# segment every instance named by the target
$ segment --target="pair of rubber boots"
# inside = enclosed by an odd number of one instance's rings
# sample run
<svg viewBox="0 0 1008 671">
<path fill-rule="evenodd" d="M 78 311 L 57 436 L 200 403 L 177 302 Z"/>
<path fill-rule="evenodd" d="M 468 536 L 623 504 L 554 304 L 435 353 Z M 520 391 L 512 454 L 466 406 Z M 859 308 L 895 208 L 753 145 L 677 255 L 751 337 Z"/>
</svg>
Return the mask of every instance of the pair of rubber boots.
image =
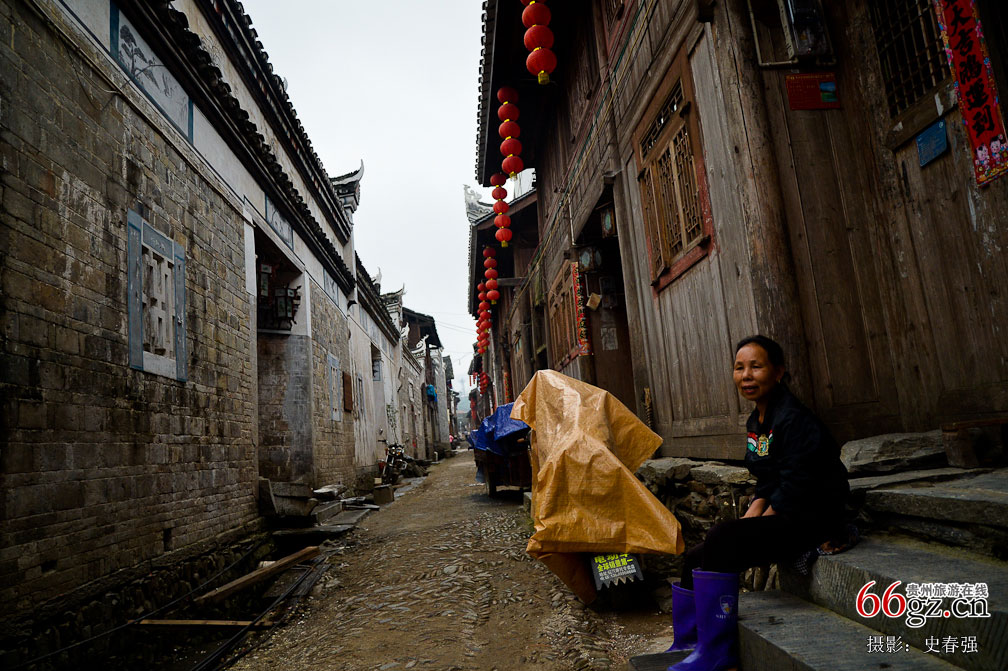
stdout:
<svg viewBox="0 0 1008 671">
<path fill-rule="evenodd" d="M 693 570 L 694 590 L 683 589 L 678 583 L 673 585 L 672 603 L 674 643 L 668 652 L 690 650 L 694 651 L 682 661 L 668 668 L 668 671 L 723 671 L 737 667 L 739 662 L 738 651 L 737 609 L 739 588 L 737 573 L 722 573 Z"/>
</svg>

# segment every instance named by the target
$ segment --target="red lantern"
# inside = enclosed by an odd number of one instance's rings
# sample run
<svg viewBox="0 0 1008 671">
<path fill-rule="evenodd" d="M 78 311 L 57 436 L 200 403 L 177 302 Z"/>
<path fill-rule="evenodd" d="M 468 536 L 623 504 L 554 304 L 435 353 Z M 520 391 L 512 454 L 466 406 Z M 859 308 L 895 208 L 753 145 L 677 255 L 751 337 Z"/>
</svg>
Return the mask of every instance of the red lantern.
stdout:
<svg viewBox="0 0 1008 671">
<path fill-rule="evenodd" d="M 494 257 L 496 253 L 494 248 L 488 246 L 488 247 L 484 248 L 483 253 L 484 258 Z"/>
<path fill-rule="evenodd" d="M 490 184 L 493 186 L 502 186 L 506 183 L 507 179 L 507 175 L 502 173 L 497 173 L 492 175 L 490 179 Z"/>
<path fill-rule="evenodd" d="M 496 301 L 500 296 L 499 292 L 495 290 L 490 290 L 492 291 L 488 292 L 488 297 L 490 298 L 491 302 L 492 303 L 496 303 Z"/>
<path fill-rule="evenodd" d="M 493 268 L 487 268 L 485 271 L 485 277 L 492 280 L 496 280 L 499 274 L 497 270 Z"/>
<path fill-rule="evenodd" d="M 485 284 L 481 282 L 477 286 L 477 290 L 478 292 L 482 292 L 486 290 Z"/>
<path fill-rule="evenodd" d="M 502 141 L 500 148 L 501 154 L 506 157 L 520 154 L 522 150 L 522 146 L 520 141 L 512 137 L 510 137 Z"/>
<path fill-rule="evenodd" d="M 549 25 L 551 18 L 551 13 L 548 7 L 542 2 L 534 2 L 526 6 L 522 13 L 522 20 L 523 24 L 526 28 L 530 28 L 535 25 Z"/>
<path fill-rule="evenodd" d="M 509 228 L 511 224 L 511 220 L 509 216 L 505 214 L 501 214 L 496 216 L 494 220 L 495 225 L 499 228 Z"/>
<path fill-rule="evenodd" d="M 499 200 L 494 203 L 493 207 L 493 211 L 497 214 L 505 214 L 509 210 L 509 206 L 504 200 Z"/>
<path fill-rule="evenodd" d="M 508 228 L 499 228 L 495 234 L 496 239 L 501 243 L 502 247 L 507 247 L 507 243 L 512 237 L 512 231 Z"/>
<path fill-rule="evenodd" d="M 506 103 L 501 105 L 498 111 L 498 117 L 501 122 L 510 120 L 514 121 L 518 119 L 520 112 L 518 107 L 511 103 Z"/>
<path fill-rule="evenodd" d="M 505 86 L 500 88 L 497 93 L 498 101 L 503 104 L 508 102 L 517 103 L 519 99 L 518 92 L 512 87 Z"/>
<path fill-rule="evenodd" d="M 495 258 L 486 258 L 483 264 L 485 268 L 494 268 L 497 266 L 497 262 Z M 505 215 L 499 215 L 502 216 L 507 216 Z"/>
<path fill-rule="evenodd" d="M 481 314 L 484 311 L 489 310 L 490 304 L 486 301 L 482 301 L 481 303 L 480 301 L 478 308 Z"/>
<path fill-rule="evenodd" d="M 486 298 L 486 294 L 483 290 L 478 294 L 478 298 L 481 302 L 487 300 Z"/>
<path fill-rule="evenodd" d="M 495 187 L 491 193 L 493 200 L 504 200 L 507 196 L 507 190 L 502 187 Z"/>
<path fill-rule="evenodd" d="M 510 137 L 519 137 L 521 132 L 520 127 L 515 121 L 507 120 L 500 124 L 499 129 L 499 135 L 502 139 Z"/>
<path fill-rule="evenodd" d="M 536 75 L 537 79 L 540 84 L 545 84 L 549 82 L 549 74 L 556 68 L 557 62 L 555 54 L 549 48 L 538 48 L 529 54 L 526 63 L 528 71 L 532 74 Z"/>
<path fill-rule="evenodd" d="M 524 169 L 524 165 L 522 159 L 518 156 L 511 155 L 504 159 L 502 163 L 502 168 L 510 174 L 512 178 Z M 502 214 L 506 212 L 507 210 L 497 213 Z"/>
<path fill-rule="evenodd" d="M 529 27 L 524 36 L 524 43 L 529 52 L 539 48 L 543 48 L 550 49 L 554 43 L 554 36 L 549 26 L 539 24 Z"/>
<path fill-rule="evenodd" d="M 497 281 L 494 279 L 488 279 L 486 282 L 488 297 L 489 299 L 489 292 L 497 289 L 498 285 Z M 493 300 L 491 298 L 491 303 Z"/>
</svg>

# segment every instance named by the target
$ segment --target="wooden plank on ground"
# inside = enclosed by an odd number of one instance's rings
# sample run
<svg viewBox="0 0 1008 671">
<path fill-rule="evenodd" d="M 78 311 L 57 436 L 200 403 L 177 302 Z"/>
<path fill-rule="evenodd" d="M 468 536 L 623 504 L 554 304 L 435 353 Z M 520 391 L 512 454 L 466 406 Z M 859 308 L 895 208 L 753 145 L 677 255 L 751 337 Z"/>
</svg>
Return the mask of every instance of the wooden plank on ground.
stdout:
<svg viewBox="0 0 1008 671">
<path fill-rule="evenodd" d="M 138 624 L 142 626 L 148 626 L 172 628 L 201 627 L 226 627 L 243 628 L 251 625 L 257 628 L 267 628 L 272 626 L 272 622 L 264 620 L 253 625 L 253 621 L 243 620 L 217 620 L 195 619 L 143 619 Z"/>
<path fill-rule="evenodd" d="M 239 591 L 264 580 L 269 577 L 281 572 L 290 566 L 312 558 L 319 554 L 319 547 L 311 546 L 279 560 L 268 566 L 256 570 L 201 596 L 194 599 L 195 604 L 210 603 L 222 600 Z"/>
</svg>

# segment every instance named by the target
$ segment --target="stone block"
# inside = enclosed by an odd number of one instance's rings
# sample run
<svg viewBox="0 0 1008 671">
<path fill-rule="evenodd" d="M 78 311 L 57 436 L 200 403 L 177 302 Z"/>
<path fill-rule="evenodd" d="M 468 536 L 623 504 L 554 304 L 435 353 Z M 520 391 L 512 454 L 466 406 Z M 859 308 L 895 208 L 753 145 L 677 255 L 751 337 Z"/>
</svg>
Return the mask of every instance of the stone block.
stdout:
<svg viewBox="0 0 1008 671">
<path fill-rule="evenodd" d="M 977 652 L 965 653 L 961 650 L 941 655 L 946 661 L 963 668 L 988 670 L 1003 669 L 1008 658 L 1008 641 L 1002 633 L 1008 625 L 1008 575 L 1004 563 L 965 554 L 949 548 L 896 537 L 869 537 L 847 552 L 817 558 L 807 584 L 807 598 L 841 616 L 867 625 L 887 635 L 896 636 L 913 646 L 922 646 L 925 638 L 976 636 Z M 857 594 L 868 581 L 875 581 L 874 593 L 880 596 L 892 583 L 985 583 L 988 589 L 987 610 L 989 617 L 964 618 L 952 617 L 930 617 L 919 627 L 908 626 L 907 616 L 892 618 L 879 614 L 871 618 L 863 618 L 856 612 Z M 949 608 L 952 598 L 943 599 L 942 607 Z M 896 592 L 905 593 L 902 587 Z"/>
<path fill-rule="evenodd" d="M 952 671 L 953 667 L 939 657 L 911 648 L 890 654 L 870 653 L 866 644 L 868 637 L 878 633 L 859 621 L 851 620 L 785 593 L 764 591 L 742 593 L 739 599 L 739 635 L 740 667 L 748 671 L 862 671 L 866 669 L 886 668 L 892 671 Z M 918 636 L 903 638 L 904 644 L 919 640 Z"/>
<path fill-rule="evenodd" d="M 848 442 L 841 448 L 841 459 L 851 474 L 862 473 L 882 473 L 947 465 L 941 430 L 922 433 L 902 433 L 886 434 Z"/>
<path fill-rule="evenodd" d="M 706 484 L 744 484 L 753 479 L 747 468 L 715 463 L 707 463 L 690 469 L 690 475 L 694 480 Z"/>
<path fill-rule="evenodd" d="M 45 403 L 38 401 L 23 400 L 18 405 L 18 423 L 17 428 L 22 429 L 43 429 L 48 427 L 48 407 Z"/>
<path fill-rule="evenodd" d="M 373 495 L 375 503 L 379 505 L 385 505 L 394 501 L 394 490 L 388 485 L 379 485 L 373 489 Z"/>
<path fill-rule="evenodd" d="M 672 457 L 666 457 L 645 461 L 637 472 L 638 477 L 646 484 L 662 485 L 669 480 L 681 481 L 686 479 L 693 468 L 704 463 L 684 458 Z"/>
</svg>

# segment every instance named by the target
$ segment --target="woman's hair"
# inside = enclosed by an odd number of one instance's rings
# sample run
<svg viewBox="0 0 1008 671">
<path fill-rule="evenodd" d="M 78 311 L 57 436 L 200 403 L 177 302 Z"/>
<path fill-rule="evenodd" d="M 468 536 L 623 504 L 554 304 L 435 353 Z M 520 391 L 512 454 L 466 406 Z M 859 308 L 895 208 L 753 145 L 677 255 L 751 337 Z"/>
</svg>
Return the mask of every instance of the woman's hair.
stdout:
<svg viewBox="0 0 1008 671">
<path fill-rule="evenodd" d="M 768 337 L 761 335 L 753 335 L 742 339 L 737 344 L 735 348 L 735 354 L 745 346 L 751 344 L 758 345 L 766 351 L 770 363 L 781 368 L 786 368 L 786 364 L 783 349 L 780 344 Z M 790 378 L 790 374 L 786 372 L 782 381 L 786 384 Z"/>
</svg>

